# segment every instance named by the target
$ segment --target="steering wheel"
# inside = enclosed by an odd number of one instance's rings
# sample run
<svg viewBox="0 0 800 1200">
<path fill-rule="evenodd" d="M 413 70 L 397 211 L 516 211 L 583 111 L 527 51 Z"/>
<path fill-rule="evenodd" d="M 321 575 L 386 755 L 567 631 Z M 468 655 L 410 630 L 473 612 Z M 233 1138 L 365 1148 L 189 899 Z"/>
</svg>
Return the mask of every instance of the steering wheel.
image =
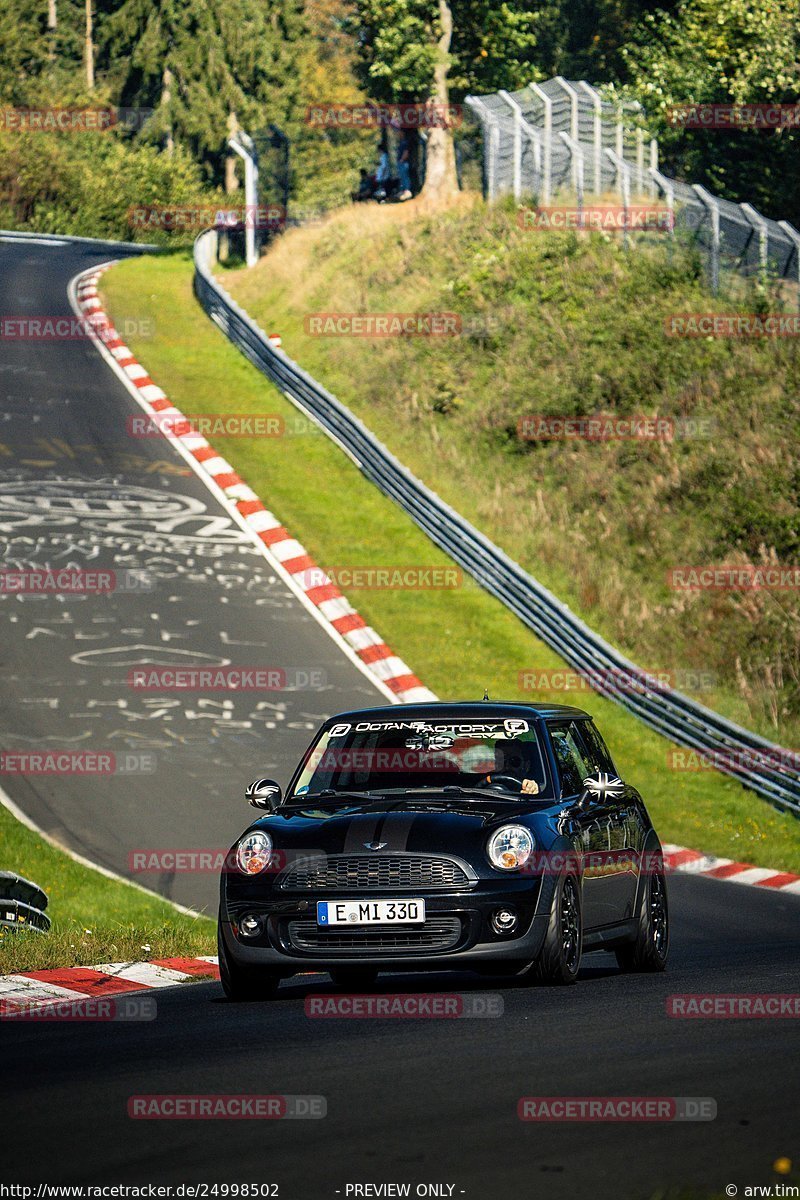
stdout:
<svg viewBox="0 0 800 1200">
<path fill-rule="evenodd" d="M 514 776 L 509 774 L 497 773 L 491 773 L 487 780 L 487 786 L 492 789 L 497 790 L 521 792 L 522 788 L 522 781 Z"/>
</svg>

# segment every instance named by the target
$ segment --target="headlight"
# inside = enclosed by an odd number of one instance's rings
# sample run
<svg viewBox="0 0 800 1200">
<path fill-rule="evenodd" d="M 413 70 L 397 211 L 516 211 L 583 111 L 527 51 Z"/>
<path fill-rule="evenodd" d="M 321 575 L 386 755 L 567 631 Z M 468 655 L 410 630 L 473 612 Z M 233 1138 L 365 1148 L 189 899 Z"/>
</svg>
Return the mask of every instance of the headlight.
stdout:
<svg viewBox="0 0 800 1200">
<path fill-rule="evenodd" d="M 497 830 L 491 837 L 487 845 L 487 854 L 492 866 L 502 870 L 518 870 L 525 866 L 532 854 L 535 846 L 533 837 L 527 829 L 520 825 L 506 825 Z"/>
<path fill-rule="evenodd" d="M 245 835 L 240 839 L 236 854 L 237 867 L 244 875 L 253 875 L 262 871 L 268 866 L 271 856 L 273 844 L 272 839 L 268 833 L 257 831 Z"/>
</svg>

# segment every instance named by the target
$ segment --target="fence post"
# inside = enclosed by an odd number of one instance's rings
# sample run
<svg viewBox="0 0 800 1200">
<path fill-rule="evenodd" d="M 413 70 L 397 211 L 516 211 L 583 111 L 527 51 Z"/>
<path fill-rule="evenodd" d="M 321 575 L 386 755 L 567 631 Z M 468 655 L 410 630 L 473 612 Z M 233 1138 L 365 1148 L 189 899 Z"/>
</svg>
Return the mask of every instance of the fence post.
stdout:
<svg viewBox="0 0 800 1200">
<path fill-rule="evenodd" d="M 256 225 L 258 209 L 258 155 L 252 138 L 242 130 L 238 130 L 228 141 L 229 147 L 245 161 L 245 231 L 246 265 L 251 268 L 258 262 L 258 253 L 256 243 Z"/>
<path fill-rule="evenodd" d="M 495 187 L 496 140 L 494 134 L 494 122 L 490 112 L 478 97 L 466 96 L 466 103 L 477 115 L 481 123 L 483 133 L 484 155 L 484 175 L 486 191 L 486 198 L 490 201 L 494 199 Z"/>
<path fill-rule="evenodd" d="M 562 131 L 559 135 L 570 152 L 575 184 L 578 214 L 578 223 L 582 227 L 582 214 L 584 198 L 584 152 L 581 144 Z"/>
<path fill-rule="evenodd" d="M 675 195 L 673 182 L 661 174 L 655 166 L 650 166 L 649 173 L 655 192 L 659 186 L 665 194 L 669 216 L 669 228 L 671 243 L 675 235 Z"/>
<path fill-rule="evenodd" d="M 528 87 L 544 106 L 543 160 L 542 187 L 542 202 L 545 206 L 550 204 L 552 192 L 552 100 L 537 83 L 530 83 Z"/>
<path fill-rule="evenodd" d="M 618 189 L 622 196 L 624 213 L 623 244 L 627 249 L 629 242 L 629 212 L 631 199 L 630 178 L 631 167 L 622 157 L 610 148 L 606 148 L 605 153 L 615 168 L 618 185 Z"/>
<path fill-rule="evenodd" d="M 593 157 L 594 191 L 596 195 L 601 195 L 602 189 L 602 100 L 595 88 L 582 80 L 578 85 L 589 97 L 593 106 Z"/>
<path fill-rule="evenodd" d="M 717 295 L 719 291 L 720 279 L 720 213 L 718 201 L 704 188 L 700 185 L 694 184 L 693 189 L 703 204 L 710 211 L 711 221 L 711 256 L 710 271 L 712 294 Z"/>
<path fill-rule="evenodd" d="M 513 164 L 512 189 L 515 200 L 519 200 L 521 195 L 522 142 L 522 124 L 523 116 L 521 107 L 506 90 L 501 89 L 498 94 L 511 109 L 513 114 Z"/>
<path fill-rule="evenodd" d="M 759 237 L 759 267 L 762 284 L 766 284 L 768 272 L 768 229 L 765 219 L 749 203 L 741 203 L 740 207 L 750 223 L 756 227 Z"/>
<path fill-rule="evenodd" d="M 656 138 L 651 138 L 649 146 L 649 171 L 651 182 L 651 195 L 655 197 L 657 190 L 656 179 L 652 172 L 658 172 L 659 164 L 659 144 Z"/>
<path fill-rule="evenodd" d="M 571 111 L 570 124 L 570 136 L 577 145 L 578 139 L 578 107 L 579 99 L 576 90 L 560 75 L 555 77 L 555 81 L 565 92 L 570 100 Z M 573 185 L 577 190 L 577 160 L 573 158 L 572 163 L 572 177 Z"/>
<path fill-rule="evenodd" d="M 800 232 L 787 221 L 782 220 L 778 222 L 780 227 L 786 234 L 794 246 L 797 275 L 798 299 L 798 307 L 800 310 Z"/>
</svg>

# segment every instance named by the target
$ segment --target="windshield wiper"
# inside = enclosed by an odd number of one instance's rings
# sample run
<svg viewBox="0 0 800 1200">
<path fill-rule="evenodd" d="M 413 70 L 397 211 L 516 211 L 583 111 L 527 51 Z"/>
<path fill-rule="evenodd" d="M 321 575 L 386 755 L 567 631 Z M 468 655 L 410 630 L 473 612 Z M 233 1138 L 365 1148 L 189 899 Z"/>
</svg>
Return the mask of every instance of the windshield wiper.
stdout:
<svg viewBox="0 0 800 1200">
<path fill-rule="evenodd" d="M 426 793 L 438 796 L 476 796 L 485 797 L 499 794 L 496 790 L 482 789 L 478 787 L 463 787 L 459 785 L 446 785 L 442 787 L 410 786 L 404 788 L 384 789 L 384 794 L 394 794 L 401 792 L 408 794 Z"/>
<path fill-rule="evenodd" d="M 304 802 L 310 799 L 329 799 L 333 798 L 337 799 L 341 798 L 350 799 L 374 798 L 375 793 L 368 791 L 359 792 L 351 791 L 343 791 L 328 788 L 317 792 L 309 792 L 298 795 L 291 796 L 292 801 L 297 801 Z"/>
</svg>

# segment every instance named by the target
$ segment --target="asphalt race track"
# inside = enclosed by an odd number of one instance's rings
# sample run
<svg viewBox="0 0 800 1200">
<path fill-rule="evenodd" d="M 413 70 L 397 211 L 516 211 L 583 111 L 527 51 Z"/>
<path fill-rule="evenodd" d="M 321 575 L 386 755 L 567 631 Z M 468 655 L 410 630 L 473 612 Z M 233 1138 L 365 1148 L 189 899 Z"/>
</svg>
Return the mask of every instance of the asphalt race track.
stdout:
<svg viewBox="0 0 800 1200">
<path fill-rule="evenodd" d="M 672 993 L 797 991 L 800 901 L 732 884 L 682 877 L 673 880 L 674 942 L 670 968 L 664 976 L 621 977 L 608 956 L 588 957 L 579 983 L 571 989 L 524 989 L 473 976 L 381 976 L 380 991 L 465 990 L 502 994 L 506 1013 L 500 1018 L 452 1020 L 311 1019 L 304 1015 L 304 996 L 332 989 L 325 975 L 283 983 L 275 1002 L 229 1005 L 213 983 L 153 992 L 159 1016 L 148 1024 L 0 1026 L 6 1119 L 0 1175 L 18 1182 L 279 1183 L 282 1200 L 335 1200 L 349 1183 L 455 1183 L 454 1195 L 490 1200 L 512 1197 L 648 1197 L 667 1185 L 693 1184 L 693 1197 L 736 1183 L 739 1189 L 772 1181 L 771 1164 L 780 1155 L 797 1153 L 800 1057 L 795 1020 L 678 1020 L 665 1015 L 665 997 Z M 515 1106 L 522 1095 L 713 1096 L 719 1111 L 714 1122 L 670 1124 L 536 1124 L 519 1122 Z M 325 1120 L 239 1121 L 133 1121 L 125 1115 L 131 1095 L 175 1094 L 294 1094 L 326 1096 L 328 1116 Z"/>
<path fill-rule="evenodd" d="M 543 990 L 471 975 L 381 976 L 378 992 L 462 991 L 502 996 L 504 1015 L 483 1020 L 319 1020 L 305 1016 L 305 997 L 334 989 L 325 975 L 285 982 L 272 1003 L 232 1005 L 217 984 L 199 984 L 154 992 L 158 1019 L 137 1023 L 0 1023 L 3 1109 L 0 1180 L 27 1183 L 278 1184 L 281 1200 L 345 1197 L 352 1184 L 446 1185 L 436 1194 L 486 1198 L 648 1197 L 667 1188 L 690 1187 L 692 1197 L 776 1182 L 770 1165 L 781 1156 L 799 1159 L 800 1041 L 792 1019 L 680 1020 L 666 1015 L 666 998 L 672 994 L 797 992 L 800 960 L 800 897 L 688 876 L 671 879 L 673 951 L 666 975 L 622 977 L 610 955 L 588 956 L 576 988 Z M 133 442 L 124 429 L 134 403 L 87 342 L 4 342 L 0 348 L 0 519 L 6 564 L 66 562 L 153 571 L 155 589 L 67 602 L 3 599 L 2 728 L 3 748 L 83 745 L 155 757 L 155 769 L 106 778 L 5 778 L 5 790 L 40 826 L 95 860 L 124 874 L 135 847 L 227 846 L 248 819 L 240 789 L 256 773 L 285 776 L 316 722 L 332 710 L 383 699 L 249 547 L 165 442 Z M 164 712 L 164 697 L 138 697 L 125 684 L 130 663 L 143 654 L 165 662 L 180 650 L 250 664 L 324 670 L 326 687 L 266 697 L 234 697 L 232 717 L 189 696 Z M 80 269 L 110 256 L 87 248 L 0 244 L 0 309 L 7 315 L 69 315 L 66 283 Z M 323 1095 L 328 1106 L 325 1120 L 227 1121 L 130 1120 L 126 1111 L 131 1096 L 166 1094 Z M 522 1123 L 516 1115 L 521 1096 L 631 1096 L 712 1098 L 716 1120 L 663 1123 Z M 185 903 L 211 906 L 216 879 L 176 875 L 142 881 Z"/>
<path fill-rule="evenodd" d="M 3 785 L 13 801 L 47 833 L 104 866 L 128 876 L 130 856 L 141 850 L 226 849 L 249 821 L 242 790 L 252 776 L 276 776 L 284 783 L 321 719 L 337 709 L 387 703 L 385 696 L 342 653 L 164 438 L 130 437 L 126 421 L 142 412 L 88 340 L 3 340 L 0 344 L 0 555 L 4 569 L 27 570 L 43 566 L 112 571 L 133 590 L 73 597 L 3 596 L 0 602 L 1 673 L 0 726 L 5 751 L 71 749 L 113 753 L 117 770 L 110 775 L 3 777 Z M 73 316 L 66 287 L 75 273 L 120 254 L 80 245 L 49 245 L 0 242 L 0 316 Z M 254 666 L 284 669 L 292 690 L 231 693 L 157 693 L 133 690 L 126 681 L 131 667 L 144 663 L 165 666 Z M 138 881 L 192 907 L 214 909 L 218 881 L 212 874 L 136 875 Z"/>
</svg>

